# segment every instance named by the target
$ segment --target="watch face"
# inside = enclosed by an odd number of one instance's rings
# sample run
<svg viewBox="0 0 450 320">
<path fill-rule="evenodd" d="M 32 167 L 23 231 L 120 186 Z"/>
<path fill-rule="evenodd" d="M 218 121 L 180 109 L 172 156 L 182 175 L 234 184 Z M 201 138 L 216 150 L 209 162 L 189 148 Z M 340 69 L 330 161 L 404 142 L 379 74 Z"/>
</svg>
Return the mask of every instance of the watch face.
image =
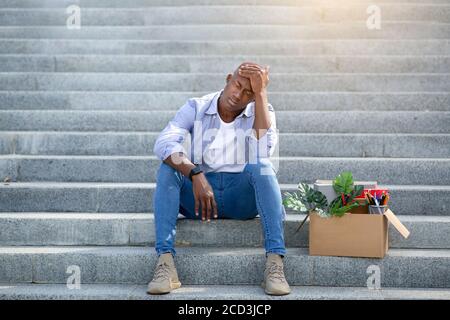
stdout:
<svg viewBox="0 0 450 320">
<path fill-rule="evenodd" d="M 193 168 L 193 173 L 196 174 L 200 173 L 201 171 L 202 170 L 198 167 L 194 167 L 196 168 Z"/>
<path fill-rule="evenodd" d="M 203 171 L 198 167 L 194 167 L 191 171 L 190 174 L 190 178 L 194 175 L 198 174 L 199 173 Z"/>
</svg>

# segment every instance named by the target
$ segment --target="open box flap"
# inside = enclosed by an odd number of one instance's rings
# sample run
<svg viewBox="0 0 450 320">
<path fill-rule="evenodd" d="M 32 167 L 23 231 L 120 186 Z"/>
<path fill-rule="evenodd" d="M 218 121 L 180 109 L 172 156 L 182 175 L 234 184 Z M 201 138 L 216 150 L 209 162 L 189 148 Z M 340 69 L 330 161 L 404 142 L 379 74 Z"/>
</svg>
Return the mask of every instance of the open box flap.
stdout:
<svg viewBox="0 0 450 320">
<path fill-rule="evenodd" d="M 397 230 L 405 239 L 409 237 L 410 233 L 410 232 L 401 222 L 390 209 L 387 209 L 384 214 L 388 220 Z"/>
</svg>

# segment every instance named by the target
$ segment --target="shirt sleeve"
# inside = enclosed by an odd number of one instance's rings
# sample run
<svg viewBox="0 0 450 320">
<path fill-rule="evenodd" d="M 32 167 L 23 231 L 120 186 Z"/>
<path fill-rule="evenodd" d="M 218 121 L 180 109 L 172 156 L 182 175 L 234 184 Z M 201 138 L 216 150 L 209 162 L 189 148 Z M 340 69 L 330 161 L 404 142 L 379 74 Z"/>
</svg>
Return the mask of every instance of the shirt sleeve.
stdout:
<svg viewBox="0 0 450 320">
<path fill-rule="evenodd" d="M 166 127 L 162 131 L 155 142 L 153 152 L 162 161 L 169 157 L 172 153 L 182 152 L 188 156 L 189 156 L 182 145 L 188 133 L 191 132 L 194 125 L 196 108 L 195 110 L 195 103 L 191 98 L 179 109 L 172 120 L 170 120 Z"/>
<path fill-rule="evenodd" d="M 276 124 L 276 120 L 275 111 L 272 105 L 268 104 L 269 109 L 269 113 L 271 121 L 271 125 L 264 135 L 258 140 L 254 134 L 253 130 L 250 140 L 254 147 L 257 151 L 257 156 L 260 158 L 267 158 L 271 157 L 274 153 L 276 146 L 278 142 L 278 136 Z"/>
</svg>

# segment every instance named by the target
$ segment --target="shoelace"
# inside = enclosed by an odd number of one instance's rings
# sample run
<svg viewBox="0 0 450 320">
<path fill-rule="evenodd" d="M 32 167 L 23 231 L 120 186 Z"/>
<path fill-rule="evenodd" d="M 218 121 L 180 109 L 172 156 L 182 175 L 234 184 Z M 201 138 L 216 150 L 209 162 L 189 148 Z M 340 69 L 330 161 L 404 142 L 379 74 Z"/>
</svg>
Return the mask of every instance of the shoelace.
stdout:
<svg viewBox="0 0 450 320">
<path fill-rule="evenodd" d="M 285 278 L 284 274 L 283 267 L 282 265 L 279 265 L 273 262 L 269 267 L 268 273 L 268 277 L 275 280 L 278 280 L 283 283 L 285 282 Z"/>
<path fill-rule="evenodd" d="M 159 282 L 162 281 L 167 280 L 169 279 L 170 269 L 169 265 L 165 262 L 163 263 L 158 265 L 155 271 L 154 280 L 155 282 L 155 280 Z"/>
</svg>

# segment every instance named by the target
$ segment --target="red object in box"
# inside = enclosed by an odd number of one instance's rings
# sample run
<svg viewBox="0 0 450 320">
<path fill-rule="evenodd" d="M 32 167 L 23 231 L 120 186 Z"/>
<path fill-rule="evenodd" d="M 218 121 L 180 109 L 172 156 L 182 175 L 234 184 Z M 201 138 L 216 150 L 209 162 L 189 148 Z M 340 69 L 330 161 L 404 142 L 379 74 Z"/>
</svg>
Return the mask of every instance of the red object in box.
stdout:
<svg viewBox="0 0 450 320">
<path fill-rule="evenodd" d="M 365 193 L 367 192 L 374 196 L 378 198 L 380 198 L 383 193 L 389 193 L 389 190 L 386 188 L 378 188 L 374 189 L 363 189 L 363 190 L 362 194 L 354 198 L 357 199 L 364 199 L 365 197 Z"/>
</svg>

